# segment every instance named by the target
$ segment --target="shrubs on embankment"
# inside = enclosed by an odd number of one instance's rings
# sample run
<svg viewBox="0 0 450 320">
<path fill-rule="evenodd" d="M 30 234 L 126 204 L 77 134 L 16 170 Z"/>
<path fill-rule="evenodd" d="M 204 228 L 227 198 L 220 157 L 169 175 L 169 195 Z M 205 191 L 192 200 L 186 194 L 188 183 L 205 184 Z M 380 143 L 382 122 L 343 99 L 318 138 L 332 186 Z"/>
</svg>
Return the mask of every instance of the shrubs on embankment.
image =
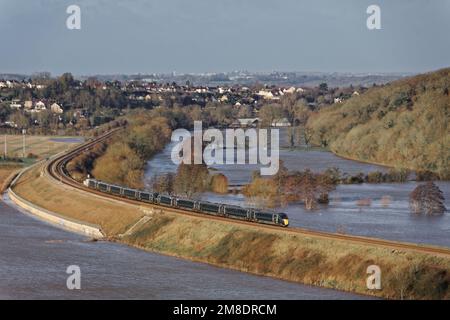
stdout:
<svg viewBox="0 0 450 320">
<path fill-rule="evenodd" d="M 155 217 L 132 235 L 124 239 L 126 243 L 149 250 L 261 275 L 271 276 L 292 281 L 366 294 L 373 294 L 388 298 L 403 299 L 449 299 L 450 263 L 448 259 L 433 257 L 417 253 L 398 252 L 387 249 L 324 239 L 310 238 L 281 231 L 269 231 L 258 228 L 167 214 L 154 216 Z M 382 271 L 382 291 L 368 291 L 366 285 L 367 267 L 371 265 L 378 265 Z"/>
<path fill-rule="evenodd" d="M 129 116 L 128 125 L 124 132 L 115 136 L 107 145 L 106 150 L 95 158 L 92 167 L 87 168 L 90 173 L 97 179 L 110 183 L 128 186 L 134 188 L 142 188 L 144 183 L 143 178 L 146 162 L 155 154 L 163 149 L 166 144 L 170 141 L 171 133 L 171 129 L 168 118 L 162 117 L 156 117 L 151 113 L 137 113 L 139 114 Z"/>
</svg>

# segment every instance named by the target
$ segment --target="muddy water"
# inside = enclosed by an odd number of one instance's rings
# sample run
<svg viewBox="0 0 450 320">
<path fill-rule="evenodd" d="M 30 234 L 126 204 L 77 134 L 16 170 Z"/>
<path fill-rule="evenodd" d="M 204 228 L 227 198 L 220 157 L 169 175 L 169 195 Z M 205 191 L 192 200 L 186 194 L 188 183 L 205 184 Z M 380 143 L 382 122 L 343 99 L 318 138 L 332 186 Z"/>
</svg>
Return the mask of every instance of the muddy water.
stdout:
<svg viewBox="0 0 450 320">
<path fill-rule="evenodd" d="M 306 286 L 213 267 L 206 265 L 150 253 L 113 243 L 103 242 L 88 242 L 85 238 L 55 228 L 28 216 L 0 201 L 0 299 L 362 299 L 362 296 L 326 289 Z M 81 290 L 70 291 L 66 287 L 67 274 L 65 269 L 70 265 L 78 265 L 81 269 Z"/>
</svg>

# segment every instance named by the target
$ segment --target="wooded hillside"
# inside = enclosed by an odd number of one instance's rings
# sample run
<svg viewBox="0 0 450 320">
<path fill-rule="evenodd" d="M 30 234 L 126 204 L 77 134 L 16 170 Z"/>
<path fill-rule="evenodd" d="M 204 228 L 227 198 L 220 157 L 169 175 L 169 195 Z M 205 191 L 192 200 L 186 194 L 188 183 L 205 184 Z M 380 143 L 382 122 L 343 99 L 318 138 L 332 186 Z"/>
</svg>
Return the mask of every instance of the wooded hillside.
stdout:
<svg viewBox="0 0 450 320">
<path fill-rule="evenodd" d="M 448 125 L 450 118 L 450 68 L 397 81 L 380 87 L 373 87 L 363 94 L 354 96 L 342 104 L 336 104 L 313 114 L 309 119 L 307 125 L 313 133 L 313 143 L 328 147 L 337 154 L 345 157 L 384 164 L 392 166 L 420 170 L 428 170 L 438 174 L 443 179 L 450 178 L 449 160 L 450 156 L 450 134 Z"/>
</svg>

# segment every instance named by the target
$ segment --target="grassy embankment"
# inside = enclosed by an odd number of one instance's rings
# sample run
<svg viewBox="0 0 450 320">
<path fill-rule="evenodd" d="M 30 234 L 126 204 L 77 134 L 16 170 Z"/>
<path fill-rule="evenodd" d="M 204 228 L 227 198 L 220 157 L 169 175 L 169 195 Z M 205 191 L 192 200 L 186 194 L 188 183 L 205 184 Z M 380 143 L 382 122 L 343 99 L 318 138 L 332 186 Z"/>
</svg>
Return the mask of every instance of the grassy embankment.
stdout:
<svg viewBox="0 0 450 320">
<path fill-rule="evenodd" d="M 18 173 L 22 166 L 16 165 L 18 164 L 8 163 L 4 164 L 0 163 L 0 193 L 3 193 L 4 191 L 17 173 Z"/>
<path fill-rule="evenodd" d="M 411 252 L 403 252 L 366 245 L 303 236 L 276 230 L 269 230 L 261 228 L 180 215 L 166 211 L 162 213 L 149 213 L 152 219 L 139 226 L 132 234 L 122 238 L 118 237 L 142 218 L 145 214 L 139 207 L 116 203 L 88 195 L 79 191 L 67 190 L 64 186 L 56 184 L 44 176 L 40 177 L 40 168 L 36 168 L 23 176 L 15 190 L 19 195 L 40 206 L 75 219 L 101 225 L 104 231 L 110 238 L 142 249 L 260 275 L 264 275 L 297 282 L 365 294 L 372 294 L 387 298 L 450 299 L 450 259 Z M 370 291 L 366 289 L 366 268 L 373 264 L 380 266 L 382 271 L 382 291 Z"/>
</svg>

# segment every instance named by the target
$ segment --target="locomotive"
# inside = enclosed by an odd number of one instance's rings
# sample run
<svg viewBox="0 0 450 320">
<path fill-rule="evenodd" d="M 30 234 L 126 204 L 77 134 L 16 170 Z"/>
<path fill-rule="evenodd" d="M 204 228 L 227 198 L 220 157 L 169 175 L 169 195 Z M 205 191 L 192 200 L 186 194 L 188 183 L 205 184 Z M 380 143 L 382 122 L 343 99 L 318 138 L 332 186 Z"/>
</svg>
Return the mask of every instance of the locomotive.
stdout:
<svg viewBox="0 0 450 320">
<path fill-rule="evenodd" d="M 144 202 L 157 205 L 190 211 L 207 215 L 218 216 L 233 219 L 249 221 L 257 223 L 274 225 L 284 227 L 288 227 L 289 223 L 288 216 L 284 213 L 273 213 L 231 205 L 215 203 L 204 201 L 198 201 L 190 199 L 175 197 L 169 195 L 127 188 L 121 186 L 109 184 L 98 180 L 88 178 L 83 183 L 86 187 L 113 195 Z"/>
</svg>

